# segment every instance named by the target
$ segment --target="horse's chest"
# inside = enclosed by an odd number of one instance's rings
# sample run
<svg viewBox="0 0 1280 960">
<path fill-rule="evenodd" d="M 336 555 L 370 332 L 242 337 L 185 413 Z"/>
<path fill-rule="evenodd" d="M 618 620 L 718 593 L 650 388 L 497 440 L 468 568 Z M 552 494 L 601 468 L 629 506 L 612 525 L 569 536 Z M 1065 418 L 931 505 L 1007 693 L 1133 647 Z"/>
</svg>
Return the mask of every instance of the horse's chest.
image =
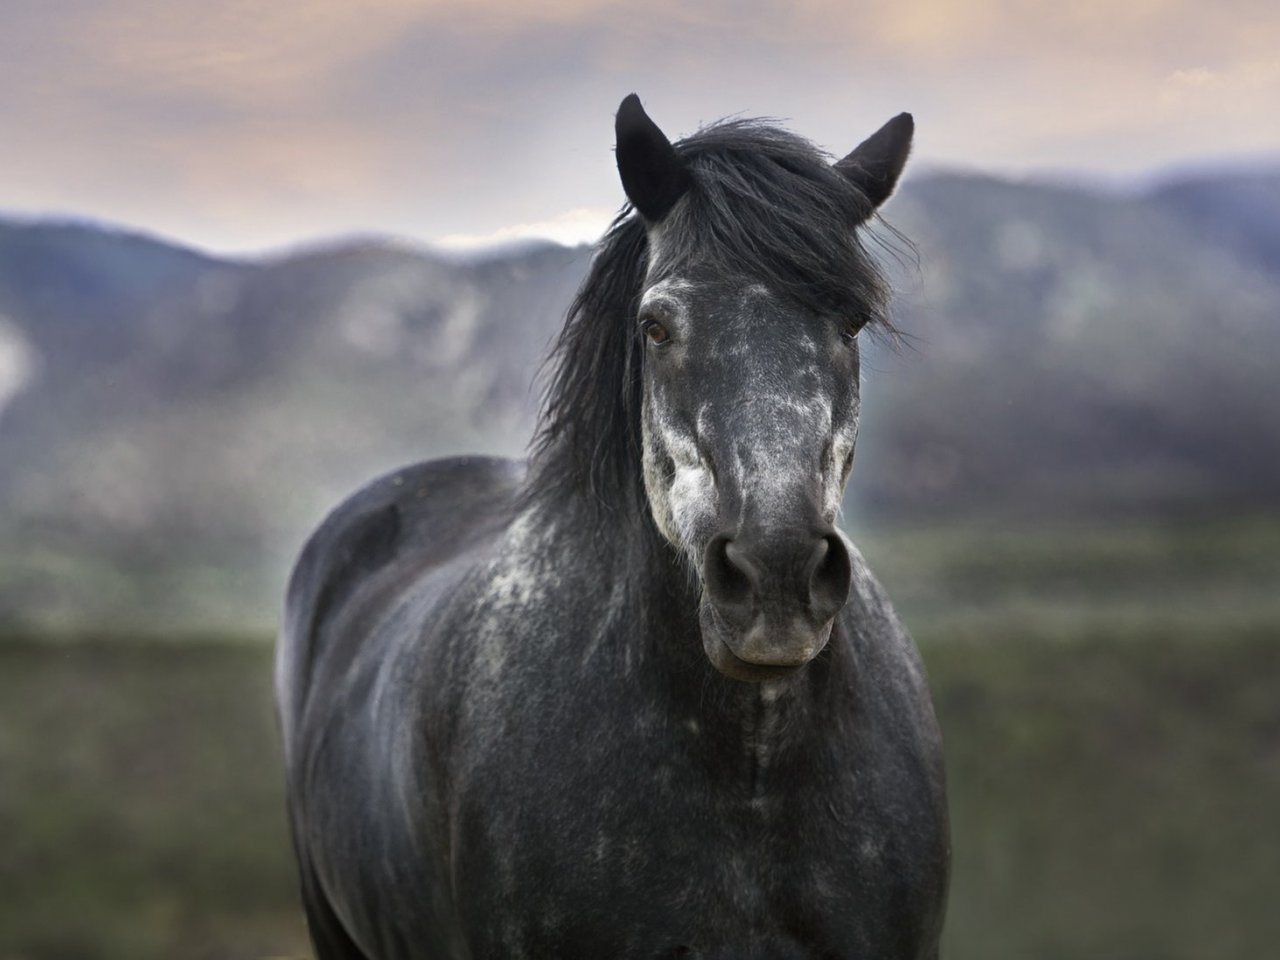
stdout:
<svg viewBox="0 0 1280 960">
<path fill-rule="evenodd" d="M 690 718 L 639 719 L 629 730 L 587 729 L 553 749 L 533 741 L 508 744 L 525 752 L 492 757 L 460 809 L 457 876 L 477 933 L 496 955 L 623 956 L 658 957 L 684 946 L 710 958 L 713 945 L 775 943 L 771 956 L 820 956 L 815 945 L 864 939 L 861 916 L 885 915 L 873 905 L 909 875 L 913 851 L 900 839 L 879 795 L 891 788 L 880 771 L 827 744 L 801 757 L 763 736 L 710 745 L 701 741 L 711 735 Z"/>
</svg>

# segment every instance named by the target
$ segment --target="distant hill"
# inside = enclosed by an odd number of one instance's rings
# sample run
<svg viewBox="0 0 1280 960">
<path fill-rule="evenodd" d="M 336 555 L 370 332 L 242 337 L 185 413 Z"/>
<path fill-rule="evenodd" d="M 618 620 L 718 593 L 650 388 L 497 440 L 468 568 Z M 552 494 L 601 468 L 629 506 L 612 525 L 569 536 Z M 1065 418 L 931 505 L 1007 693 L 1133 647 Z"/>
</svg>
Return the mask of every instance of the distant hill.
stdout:
<svg viewBox="0 0 1280 960">
<path fill-rule="evenodd" d="M 861 491 L 877 508 L 896 514 L 927 511 L 950 515 L 996 509 L 1034 517 L 1093 515 L 1120 512 L 1220 511 L 1280 501 L 1280 389 L 1273 369 L 1280 354 L 1280 266 L 1266 260 L 1265 222 L 1280 230 L 1280 208 L 1228 243 L 1223 234 L 1238 222 L 1225 207 L 1206 202 L 1193 207 L 1173 188 L 1136 199 L 1041 185 L 1016 185 L 980 177 L 942 176 L 914 182 L 887 214 L 918 245 L 920 269 L 901 271 L 900 323 L 915 337 L 909 353 L 878 360 L 883 371 L 866 386 L 873 412 L 859 456 Z M 1218 195 L 1235 197 L 1235 181 L 1222 180 Z"/>
<path fill-rule="evenodd" d="M 1163 206 L 1176 213 L 1205 238 L 1228 246 L 1241 256 L 1271 270 L 1280 270 L 1280 165 L 1270 172 L 1241 173 L 1232 176 L 1212 175 L 1184 176 L 1165 183 L 1157 191 L 1154 198 Z"/>
<path fill-rule="evenodd" d="M 532 425 L 535 371 L 589 262 L 589 250 L 536 245 L 463 260 L 387 243 L 340 242 L 258 261 L 223 261 L 152 239 L 88 225 L 0 223 L 0 625 L 172 630 L 259 626 L 272 618 L 288 557 L 327 508 L 364 479 L 409 460 L 463 451 L 519 453 Z M 919 267 L 908 252 L 886 256 L 899 287 L 898 324 L 910 337 L 899 351 L 872 346 L 865 361 L 865 413 L 848 514 L 878 520 L 1001 515 L 1035 519 L 1225 511 L 1280 507 L 1280 394 L 1273 368 L 1280 355 L 1280 178 L 1220 176 L 1169 183 L 1140 198 L 947 174 L 912 181 L 890 205 L 885 217 L 917 244 Z"/>
</svg>

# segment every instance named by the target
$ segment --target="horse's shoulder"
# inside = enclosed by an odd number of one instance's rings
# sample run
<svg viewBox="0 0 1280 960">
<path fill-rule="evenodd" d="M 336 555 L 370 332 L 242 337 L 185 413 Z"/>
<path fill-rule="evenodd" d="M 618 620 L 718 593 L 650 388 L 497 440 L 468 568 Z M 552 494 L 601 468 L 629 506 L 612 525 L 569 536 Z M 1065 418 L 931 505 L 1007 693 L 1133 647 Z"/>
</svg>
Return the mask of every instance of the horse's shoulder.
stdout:
<svg viewBox="0 0 1280 960">
<path fill-rule="evenodd" d="M 447 562 L 474 542 L 509 522 L 513 500 L 525 473 L 523 462 L 491 457 L 460 457 L 422 462 L 388 473 L 363 487 L 336 507 L 307 540 L 290 576 L 277 659 L 277 691 L 286 714 L 322 643 L 320 636 L 337 621 L 345 623 L 378 598 L 410 582 L 417 574 Z"/>
</svg>

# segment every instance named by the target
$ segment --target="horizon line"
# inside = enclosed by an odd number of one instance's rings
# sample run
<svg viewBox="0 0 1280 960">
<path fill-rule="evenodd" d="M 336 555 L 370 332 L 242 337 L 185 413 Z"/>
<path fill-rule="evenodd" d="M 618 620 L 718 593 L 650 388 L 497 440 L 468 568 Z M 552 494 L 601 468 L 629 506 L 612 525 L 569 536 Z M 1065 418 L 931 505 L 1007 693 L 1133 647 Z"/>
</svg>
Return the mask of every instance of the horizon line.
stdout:
<svg viewBox="0 0 1280 960">
<path fill-rule="evenodd" d="M 209 245 L 183 239 L 163 230 L 75 211 L 12 209 L 0 206 L 0 225 L 10 225 L 81 228 L 158 244 L 211 260 L 246 263 L 276 260 L 358 246 L 399 248 L 449 259 L 468 259 L 525 248 L 558 247 L 571 250 L 596 244 L 620 208 L 573 208 L 533 223 L 507 225 L 486 234 L 448 234 L 430 237 L 377 227 L 309 236 L 280 242 Z M 904 179 L 899 191 L 915 182 L 952 177 L 970 177 L 1002 182 L 1011 186 L 1052 187 L 1130 198 L 1149 196 L 1180 182 L 1219 177 L 1280 176 L 1280 154 L 1209 157 L 1179 161 L 1139 173 L 1111 173 L 1072 168 L 1041 168 L 1027 171 L 997 170 L 951 162 L 923 162 Z"/>
</svg>

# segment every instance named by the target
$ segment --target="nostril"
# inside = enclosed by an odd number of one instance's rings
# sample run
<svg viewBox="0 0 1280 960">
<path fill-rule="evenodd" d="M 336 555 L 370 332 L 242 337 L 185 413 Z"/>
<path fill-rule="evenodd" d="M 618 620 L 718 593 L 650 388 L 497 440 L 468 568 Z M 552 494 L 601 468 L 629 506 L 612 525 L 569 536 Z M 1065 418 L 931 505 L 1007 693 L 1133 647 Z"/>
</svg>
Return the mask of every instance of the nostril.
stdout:
<svg viewBox="0 0 1280 960">
<path fill-rule="evenodd" d="M 758 578 L 752 565 L 735 545 L 731 537 L 721 534 L 711 540 L 704 555 L 703 574 L 704 583 L 710 598 L 723 615 L 750 617 L 758 584 Z"/>
<path fill-rule="evenodd" d="M 848 598 L 852 573 L 850 557 L 842 539 L 837 533 L 832 532 L 819 539 L 813 549 L 809 564 L 809 591 L 811 612 L 818 622 L 824 622 L 832 618 L 844 605 Z"/>
</svg>

